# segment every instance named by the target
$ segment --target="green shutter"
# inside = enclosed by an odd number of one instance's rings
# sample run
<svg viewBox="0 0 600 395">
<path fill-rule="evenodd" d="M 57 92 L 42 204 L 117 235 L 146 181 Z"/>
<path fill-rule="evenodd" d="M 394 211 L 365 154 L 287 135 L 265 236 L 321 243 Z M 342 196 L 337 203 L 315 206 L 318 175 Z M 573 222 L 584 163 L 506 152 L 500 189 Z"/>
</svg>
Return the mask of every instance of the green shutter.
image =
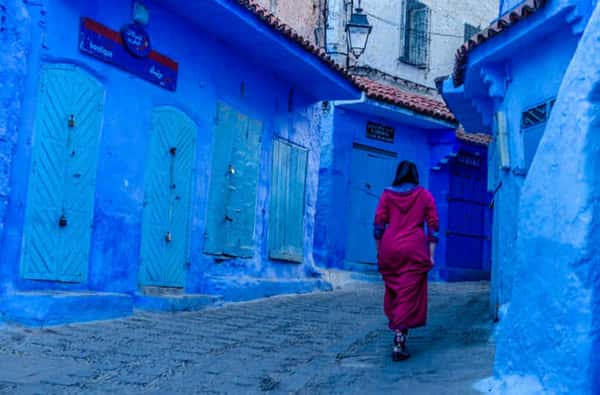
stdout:
<svg viewBox="0 0 600 395">
<path fill-rule="evenodd" d="M 281 140 L 274 141 L 270 213 L 269 232 L 269 256 L 274 259 L 296 262 L 302 262 L 303 257 L 305 198 L 306 177 L 308 154 L 307 150 Z"/>
<path fill-rule="evenodd" d="M 254 227 L 256 220 L 256 201 L 261 144 L 262 122 L 251 119 L 224 104 L 219 103 L 213 142 L 213 154 L 204 251 L 209 254 L 239 257 L 252 257 L 254 250 Z"/>
</svg>

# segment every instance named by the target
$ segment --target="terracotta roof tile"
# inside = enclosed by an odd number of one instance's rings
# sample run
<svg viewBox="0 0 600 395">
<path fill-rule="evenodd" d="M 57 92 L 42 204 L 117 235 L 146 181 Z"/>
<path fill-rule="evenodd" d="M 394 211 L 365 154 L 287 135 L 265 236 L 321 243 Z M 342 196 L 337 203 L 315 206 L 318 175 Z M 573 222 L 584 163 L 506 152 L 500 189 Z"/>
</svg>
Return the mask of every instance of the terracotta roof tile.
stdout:
<svg viewBox="0 0 600 395">
<path fill-rule="evenodd" d="M 487 28 L 473 36 L 457 50 L 455 57 L 455 64 L 453 74 L 453 82 L 456 87 L 463 85 L 466 66 L 469 52 L 478 46 L 505 31 L 522 20 L 525 19 L 539 11 L 547 2 L 547 0 L 526 0 L 520 6 L 509 12 L 490 24 Z"/>
<path fill-rule="evenodd" d="M 465 132 L 461 127 L 456 132 L 456 136 L 459 140 L 475 144 L 488 146 L 492 140 L 492 136 L 487 134 L 479 133 L 469 133 Z"/>
<path fill-rule="evenodd" d="M 254 0 L 233 0 L 243 7 L 250 11 L 265 23 L 299 45 L 306 51 L 321 59 L 324 63 L 366 93 L 368 97 L 412 110 L 418 113 L 430 116 L 439 119 L 455 123 L 456 119 L 448 109 L 444 103 L 418 94 L 411 93 L 373 81 L 364 77 L 355 77 L 350 74 L 348 70 L 336 63 L 323 49 L 319 48 L 299 34 L 290 26 L 264 8 Z"/>
<path fill-rule="evenodd" d="M 443 102 L 421 95 L 404 91 L 397 88 L 374 81 L 364 77 L 353 77 L 358 86 L 365 92 L 368 97 L 412 110 L 418 113 L 426 115 L 453 123 L 457 122 L 454 116 Z"/>
</svg>

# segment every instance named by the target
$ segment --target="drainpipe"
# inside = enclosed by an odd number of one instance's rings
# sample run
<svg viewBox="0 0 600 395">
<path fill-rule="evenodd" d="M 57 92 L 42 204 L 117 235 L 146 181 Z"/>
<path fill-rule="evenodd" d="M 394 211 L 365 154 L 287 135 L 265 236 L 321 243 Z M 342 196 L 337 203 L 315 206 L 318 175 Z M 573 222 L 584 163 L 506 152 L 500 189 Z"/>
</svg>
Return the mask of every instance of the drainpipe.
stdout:
<svg viewBox="0 0 600 395">
<path fill-rule="evenodd" d="M 331 103 L 335 106 L 348 105 L 358 104 L 362 104 L 366 102 L 367 98 L 365 92 L 363 92 L 365 91 L 361 92 L 361 96 L 360 99 L 350 100 L 342 100 L 334 101 Z"/>
</svg>

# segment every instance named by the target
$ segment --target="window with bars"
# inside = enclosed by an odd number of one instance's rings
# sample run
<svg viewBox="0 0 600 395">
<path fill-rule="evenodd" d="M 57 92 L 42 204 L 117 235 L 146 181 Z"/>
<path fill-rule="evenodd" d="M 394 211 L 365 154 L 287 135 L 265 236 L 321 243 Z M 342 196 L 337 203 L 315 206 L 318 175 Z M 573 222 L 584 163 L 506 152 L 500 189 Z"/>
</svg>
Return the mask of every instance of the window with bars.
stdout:
<svg viewBox="0 0 600 395">
<path fill-rule="evenodd" d="M 523 142 L 524 158 L 525 170 L 528 170 L 536 153 L 540 141 L 544 133 L 546 125 L 555 102 L 555 99 L 553 99 L 528 109 L 521 114 L 521 130 Z"/>
<path fill-rule="evenodd" d="M 428 67 L 430 39 L 430 28 L 431 10 L 424 4 L 416 0 L 407 0 L 405 4 L 403 52 L 402 52 L 400 60 L 404 62 L 422 68 Z"/>
<path fill-rule="evenodd" d="M 467 23 L 465 23 L 464 26 L 464 40 L 465 42 L 469 40 L 473 36 L 481 31 L 481 28 Z"/>
</svg>

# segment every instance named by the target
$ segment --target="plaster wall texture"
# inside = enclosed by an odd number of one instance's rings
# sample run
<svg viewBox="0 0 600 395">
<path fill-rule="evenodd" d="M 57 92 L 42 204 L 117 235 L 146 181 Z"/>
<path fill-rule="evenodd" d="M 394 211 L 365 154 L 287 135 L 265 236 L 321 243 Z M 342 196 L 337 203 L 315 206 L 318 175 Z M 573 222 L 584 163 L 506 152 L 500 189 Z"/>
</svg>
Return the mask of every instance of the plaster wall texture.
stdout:
<svg viewBox="0 0 600 395">
<path fill-rule="evenodd" d="M 498 110 L 505 112 L 509 139 L 510 170 L 500 170 L 497 155 L 492 158 L 495 175 L 491 175 L 493 189 L 499 188 L 494 198 L 493 246 L 492 285 L 491 309 L 496 312 L 504 304 L 510 302 L 514 280 L 515 265 L 518 248 L 516 244 L 521 190 L 524 180 L 530 177 L 525 168 L 525 156 L 521 123 L 521 116 L 524 111 L 555 98 L 579 38 L 571 34 L 570 30 L 565 26 L 542 40 L 536 40 L 536 45 L 528 47 L 528 57 L 523 57 L 511 52 L 504 54 L 503 64 L 508 65 L 511 79 L 507 86 L 504 99 Z M 496 151 L 498 146 L 492 145 L 490 150 Z"/>
<path fill-rule="evenodd" d="M 29 12 L 22 0 L 1 0 L 0 5 L 0 42 L 3 49 L 0 53 L 0 244 L 4 234 L 6 213 L 11 190 L 10 179 L 15 147 L 18 136 L 18 127 L 20 114 L 22 110 L 25 77 L 27 72 L 27 55 L 29 50 L 30 36 L 30 19 Z"/>
<path fill-rule="evenodd" d="M 190 257 L 185 292 L 220 292 L 225 284 L 243 288 L 245 281 L 253 285 L 247 293 L 237 293 L 245 299 L 286 290 L 285 281 L 290 281 L 292 291 L 302 292 L 326 285 L 312 281 L 317 275 L 312 256 L 312 244 L 318 180 L 320 143 L 316 101 L 301 87 L 273 76 L 262 64 L 256 63 L 207 33 L 160 7 L 150 6 L 151 23 L 148 28 L 154 48 L 179 62 L 178 90 L 173 93 L 151 84 L 112 66 L 83 55 L 78 50 L 77 40 L 81 16 L 88 16 L 116 30 L 130 19 L 130 4 L 115 0 L 48 0 L 41 3 L 29 3 L 24 7 L 19 1 L 16 15 L 31 15 L 32 37 L 19 33 L 28 24 L 14 24 L 10 41 L 17 56 L 0 80 L 18 92 L 23 89 L 23 104 L 16 100 L 7 101 L 5 90 L 0 95 L 3 104 L 8 104 L 8 117 L 2 117 L 2 131 L 9 145 L 16 145 L 8 186 L 6 174 L 0 176 L 2 192 L 10 190 L 10 199 L 6 216 L 5 236 L 0 249 L 0 282 L 3 293 L 18 290 L 89 290 L 135 294 L 137 287 L 145 174 L 152 111 L 157 105 L 173 105 L 192 117 L 198 128 L 196 160 L 194 165 Z M 88 281 L 78 284 L 33 281 L 20 278 L 19 271 L 32 146 L 36 138 L 33 133 L 40 66 L 45 63 L 72 63 L 96 77 L 106 87 L 106 99 L 99 157 Z M 222 100 L 250 117 L 264 121 L 256 211 L 255 252 L 253 259 L 234 259 L 218 264 L 212 257 L 202 254 L 206 217 L 216 102 Z M 299 265 L 272 261 L 267 256 L 267 242 L 272 146 L 275 136 L 284 138 L 309 149 L 306 192 L 304 263 Z M 258 279 L 267 279 L 267 291 L 260 288 Z M 294 91 L 292 108 L 288 111 L 290 89 Z M 26 66 L 23 54 L 26 47 L 31 47 Z M 1 147 L 0 155 L 6 155 L 11 151 Z M 18 83 L 24 75 L 24 89 Z"/>
<path fill-rule="evenodd" d="M 523 188 L 520 202 L 515 277 L 511 303 L 499 330 L 495 369 L 496 375 L 504 382 L 515 376 L 534 378 L 549 393 L 596 394 L 600 392 L 599 364 L 600 336 L 600 267 L 598 245 L 600 183 L 598 158 L 600 153 L 599 127 L 600 99 L 600 6 L 595 11 L 581 40 L 561 85 L 556 104 Z"/>
<path fill-rule="evenodd" d="M 305 0 L 301 1 L 295 0 L 258 0 L 256 1 L 272 13 L 280 18 L 286 23 L 295 29 L 300 35 L 314 43 L 321 45 L 324 43 L 318 41 L 322 36 L 322 32 L 317 29 L 322 21 L 324 8 L 325 0 Z"/>
<path fill-rule="evenodd" d="M 404 41 L 403 24 L 405 0 L 371 0 L 362 4 L 373 28 L 365 53 L 358 59 L 357 66 L 368 66 L 398 77 L 431 87 L 435 87 L 435 78 L 450 74 L 453 68 L 456 50 L 464 41 L 464 24 L 468 23 L 474 26 L 484 28 L 497 16 L 498 0 L 481 1 L 477 0 L 422 0 L 431 10 L 430 29 L 431 33 L 429 65 L 423 69 L 399 61 L 402 54 Z M 327 50 L 346 51 L 344 27 L 345 23 L 344 0 L 329 0 L 329 15 L 327 37 Z M 340 56 L 337 61 L 344 61 Z"/>
<path fill-rule="evenodd" d="M 314 240 L 315 260 L 319 266 L 331 268 L 347 268 L 345 260 L 348 235 L 349 229 L 353 227 L 348 221 L 350 206 L 350 190 L 353 144 L 357 143 L 380 149 L 397 153 L 397 164 L 402 160 L 410 160 L 416 163 L 420 171 L 420 181 L 423 186 L 429 187 L 429 173 L 431 156 L 429 142 L 430 136 L 428 131 L 407 125 L 345 109 L 341 107 L 335 107 L 325 114 L 322 126 L 322 158 L 320 170 L 320 183 L 316 223 L 317 229 Z M 393 144 L 368 139 L 365 134 L 368 121 L 384 123 L 395 128 L 396 136 Z M 369 240 L 365 240 L 365 249 L 372 241 L 369 234 Z M 394 174 L 389 174 L 389 185 L 393 180 Z"/>
</svg>

